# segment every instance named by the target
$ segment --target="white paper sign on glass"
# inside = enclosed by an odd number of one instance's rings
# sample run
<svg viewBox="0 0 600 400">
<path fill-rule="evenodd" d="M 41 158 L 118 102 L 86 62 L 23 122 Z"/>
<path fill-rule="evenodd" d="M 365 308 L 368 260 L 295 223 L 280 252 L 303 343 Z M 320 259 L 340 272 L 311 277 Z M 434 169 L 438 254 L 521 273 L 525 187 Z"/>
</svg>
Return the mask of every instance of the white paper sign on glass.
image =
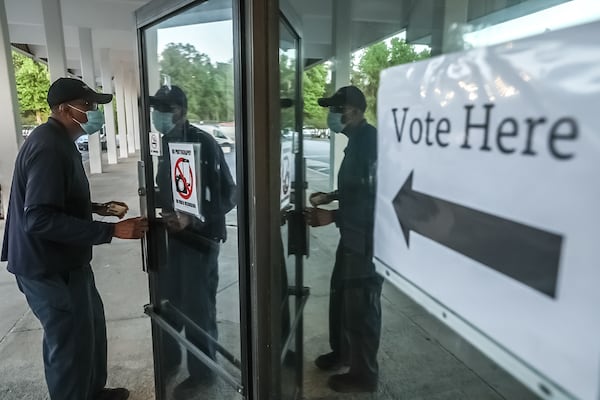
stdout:
<svg viewBox="0 0 600 400">
<path fill-rule="evenodd" d="M 151 131 L 150 133 L 149 131 L 149 141 L 150 155 L 155 156 L 159 156 L 160 158 L 163 154 L 162 143 L 162 137 L 161 133 L 155 131 Z"/>
<path fill-rule="evenodd" d="M 292 184 L 293 175 L 292 177 L 294 159 L 293 156 L 293 142 L 290 140 L 286 141 L 282 140 L 281 145 L 281 166 L 280 177 L 281 181 L 280 196 L 280 209 L 285 209 L 290 204 Z"/>
<path fill-rule="evenodd" d="M 378 100 L 378 174 L 374 254 L 379 272 L 399 286 L 410 284 L 520 361 L 570 396 L 583 399 L 598 399 L 600 370 L 600 289 L 600 263 L 597 251 L 600 233 L 600 51 L 600 23 L 595 23 L 500 45 L 440 56 L 426 61 L 391 68 L 382 72 Z"/>
<path fill-rule="evenodd" d="M 202 193 L 201 188 L 201 176 L 200 143 L 169 143 L 169 149 L 171 168 L 172 193 L 175 210 L 184 212 L 202 219 L 201 201 L 200 201 Z"/>
</svg>

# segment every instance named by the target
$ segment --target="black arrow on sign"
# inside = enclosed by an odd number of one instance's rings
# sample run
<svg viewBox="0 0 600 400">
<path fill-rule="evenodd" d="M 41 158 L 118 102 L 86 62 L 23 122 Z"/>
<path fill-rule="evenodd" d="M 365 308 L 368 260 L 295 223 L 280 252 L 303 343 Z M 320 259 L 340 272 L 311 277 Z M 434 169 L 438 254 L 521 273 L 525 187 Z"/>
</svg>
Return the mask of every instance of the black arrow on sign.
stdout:
<svg viewBox="0 0 600 400">
<path fill-rule="evenodd" d="M 410 248 L 409 240 L 410 230 L 415 232 L 493 269 L 555 299 L 562 243 L 562 236 L 463 206 L 412 190 L 413 171 L 408 178 L 394 199 L 393 204 L 407 244 Z"/>
</svg>

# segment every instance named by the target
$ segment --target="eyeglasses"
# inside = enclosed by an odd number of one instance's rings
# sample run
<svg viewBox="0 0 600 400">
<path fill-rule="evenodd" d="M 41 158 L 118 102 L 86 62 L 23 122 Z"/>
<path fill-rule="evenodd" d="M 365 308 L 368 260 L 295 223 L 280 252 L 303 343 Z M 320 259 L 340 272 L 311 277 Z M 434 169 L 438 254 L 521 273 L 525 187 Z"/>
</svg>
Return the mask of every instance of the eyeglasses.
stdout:
<svg viewBox="0 0 600 400">
<path fill-rule="evenodd" d="M 335 113 L 341 113 L 343 114 L 345 110 L 344 106 L 330 106 L 329 108 L 330 112 Z"/>
<path fill-rule="evenodd" d="M 165 113 L 168 112 L 177 112 L 181 110 L 181 106 L 176 105 L 172 105 L 162 104 L 160 105 L 152 106 L 153 109 L 157 111 Z"/>
<path fill-rule="evenodd" d="M 89 102 L 85 100 L 82 100 L 78 102 L 75 104 L 85 106 L 86 110 L 89 111 L 94 111 L 98 110 L 98 104 L 94 102 Z"/>
</svg>

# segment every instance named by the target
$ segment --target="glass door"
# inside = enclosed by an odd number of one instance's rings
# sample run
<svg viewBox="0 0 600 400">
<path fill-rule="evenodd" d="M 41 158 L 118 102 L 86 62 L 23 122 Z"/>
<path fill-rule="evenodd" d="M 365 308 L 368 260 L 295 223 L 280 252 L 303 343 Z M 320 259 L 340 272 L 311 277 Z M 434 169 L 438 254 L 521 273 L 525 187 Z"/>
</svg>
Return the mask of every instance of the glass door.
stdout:
<svg viewBox="0 0 600 400">
<path fill-rule="evenodd" d="M 281 291 L 282 298 L 281 311 L 281 399 L 295 399 L 302 398 L 303 376 L 303 312 L 309 293 L 308 288 L 304 287 L 303 266 L 304 257 L 307 253 L 307 233 L 303 215 L 305 186 L 302 128 L 301 66 L 300 37 L 282 14 L 279 25 L 280 111 L 280 135 L 281 161 L 280 165 L 282 226 L 281 227 L 281 248 L 282 252 Z"/>
<path fill-rule="evenodd" d="M 238 112 L 236 93 L 238 85 L 234 72 L 237 56 L 234 47 L 233 0 L 209 0 L 195 2 L 142 28 L 140 32 L 143 74 L 143 99 L 147 139 L 143 140 L 144 193 L 151 226 L 146 248 L 151 300 L 144 310 L 151 317 L 153 334 L 157 399 L 238 399 L 245 396 L 244 371 L 241 360 L 246 332 L 240 305 L 240 278 L 238 256 L 238 234 L 236 168 Z"/>
</svg>

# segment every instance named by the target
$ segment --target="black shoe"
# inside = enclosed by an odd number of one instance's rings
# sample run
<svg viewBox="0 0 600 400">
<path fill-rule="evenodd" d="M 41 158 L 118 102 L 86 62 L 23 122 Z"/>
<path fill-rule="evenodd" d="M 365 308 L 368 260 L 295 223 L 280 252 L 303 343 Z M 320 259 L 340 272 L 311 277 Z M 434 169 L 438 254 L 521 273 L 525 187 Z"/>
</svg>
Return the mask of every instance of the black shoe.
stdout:
<svg viewBox="0 0 600 400">
<path fill-rule="evenodd" d="M 168 383 L 172 381 L 175 381 L 179 373 L 180 372 L 178 368 L 173 368 L 165 371 L 163 375 L 164 382 Z"/>
<path fill-rule="evenodd" d="M 345 366 L 346 364 L 337 353 L 333 352 L 329 352 L 331 353 L 323 354 L 316 358 L 315 364 L 319 369 L 324 370 L 336 370 Z"/>
<path fill-rule="evenodd" d="M 200 392 L 201 390 L 206 388 L 215 381 L 215 377 L 213 373 L 209 373 L 201 378 L 192 377 L 188 377 L 174 388 L 173 393 L 173 399 L 178 400 L 185 400 L 189 399 Z"/>
<path fill-rule="evenodd" d="M 290 350 L 289 350 L 286 354 L 284 358 L 283 365 L 289 367 L 294 367 L 296 364 L 296 354 L 294 351 Z"/>
<path fill-rule="evenodd" d="M 128 390 L 124 388 L 104 388 L 96 395 L 95 400 L 124 400 L 128 399 L 130 394 Z"/>
<path fill-rule="evenodd" d="M 344 374 L 334 375 L 329 378 L 328 385 L 333 391 L 341 393 L 363 393 L 367 392 L 371 393 L 377 391 L 377 379 L 367 379 L 361 376 L 354 375 L 349 373 Z"/>
</svg>

